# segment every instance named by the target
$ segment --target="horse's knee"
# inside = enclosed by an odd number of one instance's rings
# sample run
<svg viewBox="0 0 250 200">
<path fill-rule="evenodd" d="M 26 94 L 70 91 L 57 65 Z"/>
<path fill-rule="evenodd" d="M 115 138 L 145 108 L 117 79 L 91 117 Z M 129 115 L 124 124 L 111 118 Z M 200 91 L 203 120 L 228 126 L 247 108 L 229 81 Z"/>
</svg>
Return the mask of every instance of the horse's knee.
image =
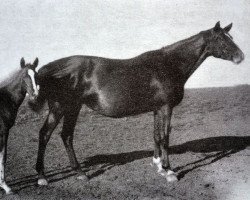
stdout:
<svg viewBox="0 0 250 200">
<path fill-rule="evenodd" d="M 172 129 L 172 127 L 173 126 L 169 125 L 168 124 L 167 129 L 168 134 L 170 134 Z"/>
<path fill-rule="evenodd" d="M 53 114 L 49 114 L 48 119 L 48 123 L 47 121 L 48 125 L 54 124 L 52 123 L 55 123 L 56 119 L 55 120 L 55 115 Z"/>
<path fill-rule="evenodd" d="M 39 133 L 39 144 L 42 145 L 46 145 L 46 144 L 50 137 L 51 136 L 47 134 L 47 130 L 41 129 Z"/>
<path fill-rule="evenodd" d="M 154 142 L 158 144 L 160 143 L 161 139 L 161 135 L 158 133 L 154 133 Z"/>
<path fill-rule="evenodd" d="M 65 134 L 62 133 L 61 135 L 62 141 L 63 139 L 64 144 L 68 146 L 70 143 L 70 141 L 71 143 L 73 139 L 71 139 L 73 138 L 69 136 L 71 135 Z"/>
</svg>

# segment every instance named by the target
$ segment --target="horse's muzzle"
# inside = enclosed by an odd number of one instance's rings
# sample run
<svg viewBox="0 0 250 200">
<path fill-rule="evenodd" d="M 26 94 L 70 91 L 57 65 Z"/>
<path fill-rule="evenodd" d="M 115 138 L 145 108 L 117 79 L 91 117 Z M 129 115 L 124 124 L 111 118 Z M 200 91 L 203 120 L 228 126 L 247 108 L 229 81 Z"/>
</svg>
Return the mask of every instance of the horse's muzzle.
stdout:
<svg viewBox="0 0 250 200">
<path fill-rule="evenodd" d="M 233 63 L 238 64 L 239 64 L 243 61 L 245 57 L 243 52 L 242 51 L 238 51 L 233 57 L 232 59 Z"/>
<path fill-rule="evenodd" d="M 34 95 L 30 95 L 29 98 L 30 101 L 36 101 L 36 100 L 38 96 L 38 94 L 32 94 Z"/>
</svg>

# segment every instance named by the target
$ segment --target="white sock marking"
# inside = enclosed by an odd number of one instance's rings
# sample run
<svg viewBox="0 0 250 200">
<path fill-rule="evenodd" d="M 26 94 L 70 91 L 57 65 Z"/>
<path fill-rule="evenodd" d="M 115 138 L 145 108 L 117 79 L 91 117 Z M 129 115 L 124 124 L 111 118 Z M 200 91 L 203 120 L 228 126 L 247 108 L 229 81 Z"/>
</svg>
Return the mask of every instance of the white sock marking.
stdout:
<svg viewBox="0 0 250 200">
<path fill-rule="evenodd" d="M 12 191 L 11 190 L 5 182 L 4 171 L 5 169 L 4 166 L 5 168 L 4 163 L 4 158 L 5 148 L 3 148 L 3 149 L 0 153 L 0 187 L 1 187 L 5 190 L 6 194 L 8 194 Z"/>
<path fill-rule="evenodd" d="M 172 170 L 168 170 L 167 173 L 167 175 L 171 175 L 175 174 Z"/>
<path fill-rule="evenodd" d="M 48 181 L 45 179 L 38 179 L 38 185 L 42 185 L 40 186 L 44 185 L 48 185 Z"/>
<path fill-rule="evenodd" d="M 153 163 L 156 164 L 157 168 L 158 166 L 158 171 L 159 173 L 163 170 L 162 165 L 162 163 L 160 157 L 156 158 L 153 157 Z"/>
<path fill-rule="evenodd" d="M 173 182 L 178 181 L 178 179 L 176 173 L 171 170 L 168 170 L 167 173 L 166 178 L 168 182 Z"/>
</svg>

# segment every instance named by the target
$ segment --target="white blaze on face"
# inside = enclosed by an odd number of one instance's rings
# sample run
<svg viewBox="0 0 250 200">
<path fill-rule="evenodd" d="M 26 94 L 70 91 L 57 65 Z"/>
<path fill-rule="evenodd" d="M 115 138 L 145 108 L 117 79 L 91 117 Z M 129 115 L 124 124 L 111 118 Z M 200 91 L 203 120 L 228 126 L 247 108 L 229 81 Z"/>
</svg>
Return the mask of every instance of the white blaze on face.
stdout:
<svg viewBox="0 0 250 200">
<path fill-rule="evenodd" d="M 32 84 L 35 96 L 36 95 L 38 95 L 38 89 L 35 82 L 35 72 L 33 70 L 29 69 L 28 70 L 28 74 L 30 77 L 32 81 Z"/>
</svg>

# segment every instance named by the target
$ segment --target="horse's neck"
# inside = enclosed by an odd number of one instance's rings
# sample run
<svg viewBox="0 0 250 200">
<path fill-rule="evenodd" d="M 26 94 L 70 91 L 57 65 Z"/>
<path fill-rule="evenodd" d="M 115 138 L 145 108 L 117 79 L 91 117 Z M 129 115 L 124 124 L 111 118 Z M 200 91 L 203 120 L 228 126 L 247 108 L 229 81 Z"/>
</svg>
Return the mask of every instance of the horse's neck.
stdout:
<svg viewBox="0 0 250 200">
<path fill-rule="evenodd" d="M 184 82 L 188 81 L 187 80 L 193 73 L 201 64 L 207 57 L 206 50 L 206 44 L 202 34 L 198 34 L 189 38 L 173 44 L 164 48 L 163 49 L 165 55 L 165 59 L 168 64 L 170 59 L 171 65 L 175 65 L 176 68 L 177 66 L 182 73 L 184 78 Z"/>
<path fill-rule="evenodd" d="M 5 90 L 7 90 L 11 97 L 11 99 L 18 108 L 24 99 L 26 94 L 26 91 L 23 84 L 23 79 L 24 73 L 23 75 L 22 71 L 18 71 L 12 78 L 11 76 L 11 81 L 5 86 Z"/>
</svg>

